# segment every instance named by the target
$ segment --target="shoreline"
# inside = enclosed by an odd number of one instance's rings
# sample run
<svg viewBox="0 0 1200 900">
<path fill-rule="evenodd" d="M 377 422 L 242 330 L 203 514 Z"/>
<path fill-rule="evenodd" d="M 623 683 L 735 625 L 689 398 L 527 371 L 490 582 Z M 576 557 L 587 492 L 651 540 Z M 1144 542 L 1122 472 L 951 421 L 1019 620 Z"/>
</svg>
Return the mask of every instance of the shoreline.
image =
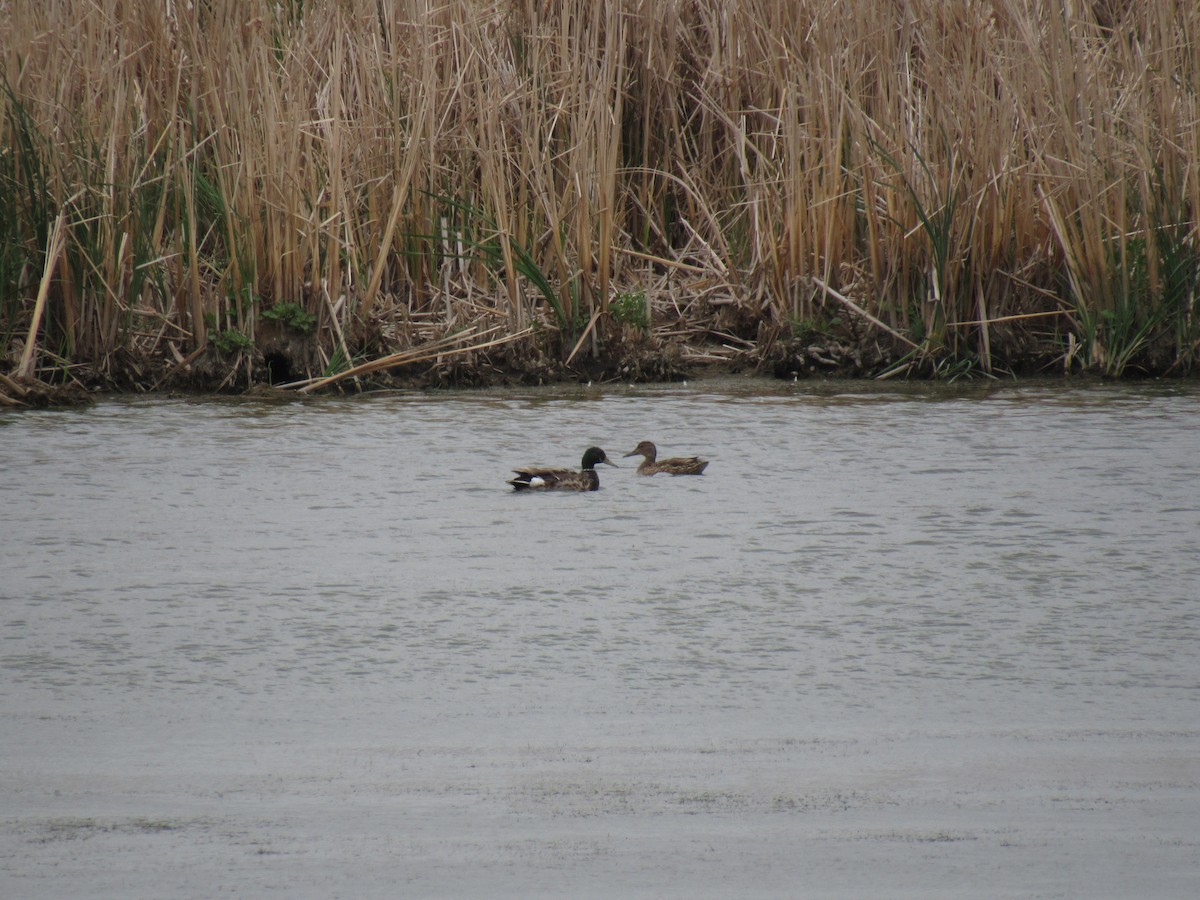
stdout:
<svg viewBox="0 0 1200 900">
<path fill-rule="evenodd" d="M 492 341 L 506 346 L 478 349 L 467 342 L 455 347 L 444 339 L 385 354 L 334 374 L 318 374 L 304 360 L 316 357 L 313 344 L 290 343 L 286 357 L 279 342 L 229 357 L 210 345 L 173 360 L 162 355 L 130 362 L 124 370 L 105 373 L 99 365 L 82 364 L 42 369 L 42 374 L 58 377 L 22 377 L 0 370 L 0 409 L 85 406 L 100 394 L 149 395 L 172 393 L 223 396 L 251 395 L 300 398 L 312 393 L 352 394 L 381 389 L 440 389 L 549 386 L 576 383 L 611 383 L 654 384 L 748 375 L 770 381 L 804 381 L 826 379 L 871 382 L 1019 381 L 1029 379 L 1132 381 L 1147 379 L 1188 380 L 1196 375 L 1173 366 L 1128 371 L 1117 377 L 1073 365 L 1070 359 L 1047 348 L 988 371 L 966 364 L 947 371 L 927 357 L 906 356 L 878 341 L 774 341 L 764 352 L 755 344 L 680 342 L 643 338 L 590 358 L 561 361 L 530 342 Z"/>
</svg>

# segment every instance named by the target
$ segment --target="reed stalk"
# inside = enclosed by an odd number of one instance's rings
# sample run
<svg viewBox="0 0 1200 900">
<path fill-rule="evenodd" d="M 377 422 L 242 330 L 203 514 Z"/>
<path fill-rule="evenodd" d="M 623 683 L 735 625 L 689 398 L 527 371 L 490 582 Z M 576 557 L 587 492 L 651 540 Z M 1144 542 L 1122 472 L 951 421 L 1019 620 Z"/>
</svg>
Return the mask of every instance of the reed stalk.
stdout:
<svg viewBox="0 0 1200 900">
<path fill-rule="evenodd" d="M 157 383 L 219 357 L 251 382 L 267 353 L 296 353 L 308 360 L 386 359 L 468 328 L 528 336 L 482 349 L 520 369 L 516 346 L 562 364 L 616 367 L 625 354 L 689 340 L 691 357 L 762 360 L 820 336 L 829 343 L 878 348 L 869 371 L 939 374 L 1041 367 L 1113 374 L 1192 371 L 1199 355 L 1200 6 L 1184 0 L 946 3 L 941 0 L 693 0 L 435 0 L 128 4 L 114 0 L 0 3 L 0 370 L 53 377 L 51 358 L 90 368 L 98 380 Z M 612 297 L 644 297 L 647 328 L 629 329 L 609 307 Z M 284 303 L 313 318 L 304 335 L 263 313 Z M 207 353 L 218 339 L 237 353 Z"/>
</svg>

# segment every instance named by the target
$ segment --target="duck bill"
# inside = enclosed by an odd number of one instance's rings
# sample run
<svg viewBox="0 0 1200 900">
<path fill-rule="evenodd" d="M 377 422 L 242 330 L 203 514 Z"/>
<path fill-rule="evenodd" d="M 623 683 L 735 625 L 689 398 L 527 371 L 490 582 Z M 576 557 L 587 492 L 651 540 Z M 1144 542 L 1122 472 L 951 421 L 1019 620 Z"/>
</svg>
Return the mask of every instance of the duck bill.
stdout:
<svg viewBox="0 0 1200 900">
<path fill-rule="evenodd" d="M 603 463 L 609 465 L 613 467 L 619 467 L 618 465 L 610 460 L 606 457 L 600 461 Z"/>
</svg>

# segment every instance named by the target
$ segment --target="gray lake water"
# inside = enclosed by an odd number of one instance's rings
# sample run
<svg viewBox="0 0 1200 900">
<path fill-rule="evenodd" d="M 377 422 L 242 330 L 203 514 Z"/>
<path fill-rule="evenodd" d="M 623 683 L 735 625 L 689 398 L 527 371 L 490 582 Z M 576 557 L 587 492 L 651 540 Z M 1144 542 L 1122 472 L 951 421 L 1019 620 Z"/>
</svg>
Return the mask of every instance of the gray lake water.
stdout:
<svg viewBox="0 0 1200 900">
<path fill-rule="evenodd" d="M 1196 897 L 1200 865 L 1200 385 L 1186 383 L 933 386 L 779 383 L 746 379 L 663 386 L 392 394 L 280 404 L 246 400 L 112 400 L 85 411 L 0 412 L 0 896 L 17 898 L 398 897 Z M 504 484 L 515 464 L 577 464 L 589 444 L 600 444 L 623 468 L 601 468 L 598 493 L 515 495 Z M 666 455 L 701 453 L 712 461 L 702 478 L 640 478 L 620 455 L 648 438 Z"/>
</svg>

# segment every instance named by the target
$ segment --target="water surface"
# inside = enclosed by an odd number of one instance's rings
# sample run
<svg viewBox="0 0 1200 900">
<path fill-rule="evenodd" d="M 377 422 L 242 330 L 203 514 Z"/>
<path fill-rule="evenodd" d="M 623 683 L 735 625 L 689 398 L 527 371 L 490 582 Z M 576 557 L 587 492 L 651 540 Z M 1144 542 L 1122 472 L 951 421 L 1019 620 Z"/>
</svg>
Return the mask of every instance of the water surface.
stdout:
<svg viewBox="0 0 1200 900">
<path fill-rule="evenodd" d="M 25 897 L 634 896 L 1191 897 L 1200 867 L 1200 655 L 1200 390 L 1191 384 L 931 386 L 777 383 L 746 379 L 663 386 L 385 394 L 294 403 L 189 399 L 109 400 L 87 411 L 0 413 L 0 499 L 7 519 L 0 575 L 0 894 Z M 513 495 L 504 484 L 514 464 L 575 464 L 592 443 L 620 462 L 594 494 Z M 666 455 L 700 453 L 712 461 L 702 478 L 638 478 L 623 454 L 648 438 Z"/>
</svg>

